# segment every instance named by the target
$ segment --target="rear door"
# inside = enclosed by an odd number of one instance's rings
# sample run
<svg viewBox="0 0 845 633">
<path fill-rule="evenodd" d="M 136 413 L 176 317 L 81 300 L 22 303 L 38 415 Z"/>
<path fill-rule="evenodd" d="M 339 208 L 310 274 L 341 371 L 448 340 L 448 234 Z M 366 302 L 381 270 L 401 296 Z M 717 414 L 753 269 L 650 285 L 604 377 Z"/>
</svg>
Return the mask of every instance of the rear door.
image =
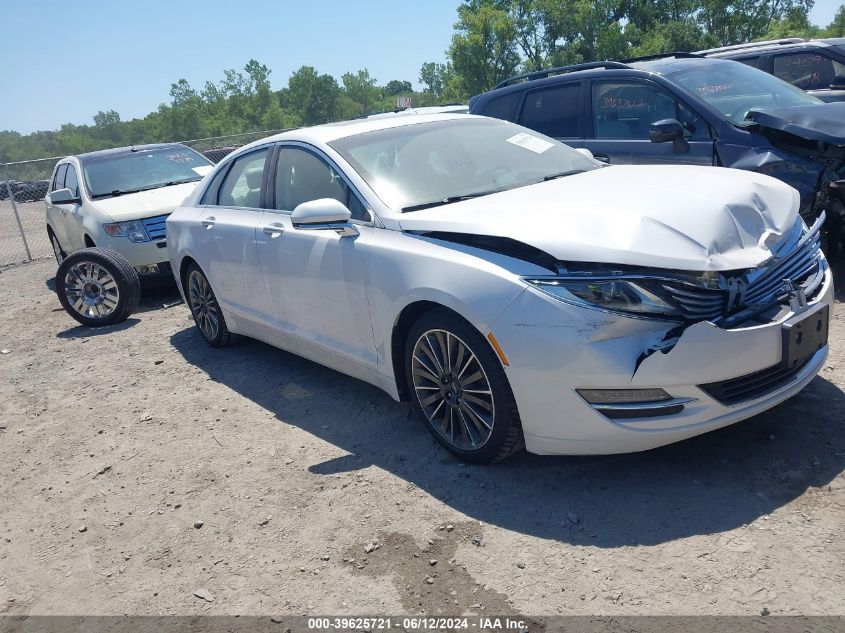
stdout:
<svg viewBox="0 0 845 633">
<path fill-rule="evenodd" d="M 519 124 L 561 141 L 573 147 L 583 147 L 584 110 L 583 106 L 583 84 L 579 80 L 526 91 L 517 119 Z"/>
<path fill-rule="evenodd" d="M 256 245 L 256 233 L 265 203 L 267 170 L 272 147 L 266 146 L 239 156 L 217 174 L 201 199 L 198 211 L 189 222 L 189 229 L 195 244 L 193 251 L 196 259 L 208 278 L 218 300 L 223 308 L 239 316 L 265 325 L 270 317 L 266 292 L 260 273 Z"/>
<path fill-rule="evenodd" d="M 714 165 L 714 148 L 709 124 L 691 108 L 662 87 L 651 81 L 634 79 L 615 79 L 611 80 L 596 80 L 591 83 L 588 97 L 589 111 L 588 134 L 584 144 L 600 160 L 614 164 L 679 164 Z M 682 124 L 686 143 L 681 151 L 673 142 L 651 143 L 649 136 L 650 124 L 664 119 L 676 119 Z"/>
</svg>

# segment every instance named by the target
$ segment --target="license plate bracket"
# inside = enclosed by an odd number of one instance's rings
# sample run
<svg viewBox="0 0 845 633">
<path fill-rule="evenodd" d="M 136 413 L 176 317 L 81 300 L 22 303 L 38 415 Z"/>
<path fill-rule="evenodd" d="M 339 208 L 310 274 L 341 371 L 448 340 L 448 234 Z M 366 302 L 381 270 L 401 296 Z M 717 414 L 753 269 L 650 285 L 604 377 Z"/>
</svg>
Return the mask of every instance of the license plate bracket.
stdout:
<svg viewBox="0 0 845 633">
<path fill-rule="evenodd" d="M 810 313 L 803 313 L 784 323 L 782 330 L 782 366 L 791 369 L 801 366 L 806 362 L 821 348 L 827 343 L 829 327 L 829 306 L 825 305 L 823 307 Z"/>
</svg>

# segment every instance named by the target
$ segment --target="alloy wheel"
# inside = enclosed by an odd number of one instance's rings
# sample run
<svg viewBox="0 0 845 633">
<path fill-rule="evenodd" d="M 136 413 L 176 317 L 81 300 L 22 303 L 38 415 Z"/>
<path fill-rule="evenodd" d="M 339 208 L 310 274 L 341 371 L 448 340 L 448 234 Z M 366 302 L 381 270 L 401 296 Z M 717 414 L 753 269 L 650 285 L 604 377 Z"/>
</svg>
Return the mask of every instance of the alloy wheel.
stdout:
<svg viewBox="0 0 845 633">
<path fill-rule="evenodd" d="M 428 421 L 439 435 L 450 444 L 459 450 L 477 450 L 486 444 L 492 432 L 495 419 L 495 404 L 490 382 L 476 355 L 465 342 L 450 332 L 442 329 L 431 329 L 422 334 L 415 344 L 411 361 L 414 389 L 419 403 Z"/>
<path fill-rule="evenodd" d="M 106 268 L 95 262 L 83 260 L 71 266 L 68 270 L 65 277 L 64 292 L 69 304 L 76 312 L 85 317 L 96 319 L 104 319 L 112 315 L 117 308 L 120 298 L 120 294 L 117 283 L 112 275 Z"/>
<path fill-rule="evenodd" d="M 219 316 L 218 309 L 214 295 L 206 278 L 199 270 L 194 270 L 189 274 L 188 292 L 191 309 L 198 327 L 206 338 L 212 342 L 217 337 L 219 330 Z"/>
</svg>

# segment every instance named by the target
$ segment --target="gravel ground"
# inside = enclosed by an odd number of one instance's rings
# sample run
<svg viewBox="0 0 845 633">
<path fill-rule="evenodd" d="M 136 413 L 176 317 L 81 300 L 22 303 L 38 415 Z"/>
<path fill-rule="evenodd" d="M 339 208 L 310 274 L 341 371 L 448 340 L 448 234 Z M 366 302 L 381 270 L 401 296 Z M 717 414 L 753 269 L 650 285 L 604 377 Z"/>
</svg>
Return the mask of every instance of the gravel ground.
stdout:
<svg viewBox="0 0 845 633">
<path fill-rule="evenodd" d="M 798 396 L 765 415 L 686 442 L 640 454 L 589 458 L 521 456 L 493 467 L 463 466 L 439 448 L 409 409 L 368 385 L 250 340 L 224 350 L 209 349 L 194 330 L 187 310 L 172 289 L 146 293 L 141 311 L 122 325 L 87 331 L 64 313 L 50 288 L 55 263 L 44 261 L 0 271 L 0 550 L 0 614 L 372 614 L 377 613 L 656 614 L 845 614 L 845 318 L 841 305 L 831 332 L 831 356 L 820 376 Z"/>
</svg>

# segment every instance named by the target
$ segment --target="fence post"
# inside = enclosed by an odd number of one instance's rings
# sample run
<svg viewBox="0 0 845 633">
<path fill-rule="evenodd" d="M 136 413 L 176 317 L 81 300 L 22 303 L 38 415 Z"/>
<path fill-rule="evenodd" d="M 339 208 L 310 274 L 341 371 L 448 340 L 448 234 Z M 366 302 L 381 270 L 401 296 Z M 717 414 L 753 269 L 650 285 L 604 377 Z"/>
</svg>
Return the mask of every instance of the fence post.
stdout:
<svg viewBox="0 0 845 633">
<path fill-rule="evenodd" d="M 28 262 L 32 262 L 32 256 L 30 250 L 15 201 L 14 196 L 9 180 L 6 180 L 5 184 L 12 207 L 12 209 L 16 219 L 20 234 L 24 244 L 28 260 Z"/>
</svg>

